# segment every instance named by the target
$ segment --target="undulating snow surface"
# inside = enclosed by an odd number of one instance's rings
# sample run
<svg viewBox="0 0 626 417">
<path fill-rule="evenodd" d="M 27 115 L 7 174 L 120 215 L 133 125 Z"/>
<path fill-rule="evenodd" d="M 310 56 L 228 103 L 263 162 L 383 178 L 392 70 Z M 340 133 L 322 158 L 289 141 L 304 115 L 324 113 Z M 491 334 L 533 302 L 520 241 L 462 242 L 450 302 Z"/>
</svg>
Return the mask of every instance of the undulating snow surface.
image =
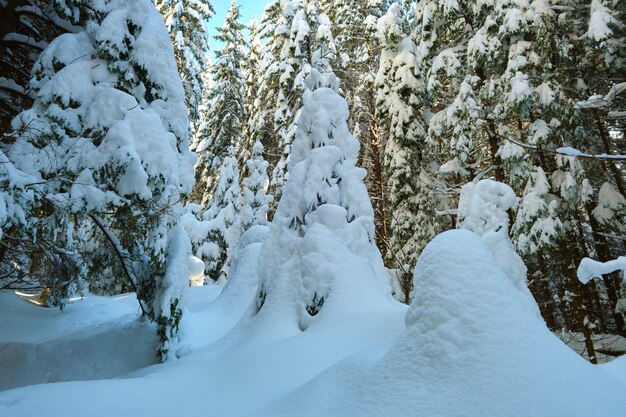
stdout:
<svg viewBox="0 0 626 417">
<path fill-rule="evenodd" d="M 590 416 L 619 417 L 626 411 L 626 362 L 623 358 L 603 366 L 592 366 L 574 353 L 549 332 L 524 293 L 500 267 L 491 250 L 477 234 L 464 230 L 445 232 L 428 245 L 416 266 L 414 300 L 410 308 L 357 293 L 361 306 L 353 314 L 329 315 L 333 320 L 316 319 L 303 331 L 286 328 L 255 327 L 249 306 L 256 306 L 257 283 L 256 264 L 267 229 L 260 225 L 244 234 L 230 280 L 219 294 L 221 285 L 190 288 L 181 334 L 183 359 L 135 370 L 153 363 L 155 343 L 146 325 L 139 322 L 134 296 L 91 297 L 69 304 L 64 312 L 29 305 L 11 294 L 0 294 L 1 382 L 3 387 L 54 380 L 109 378 L 113 379 L 36 385 L 0 392 L 0 416 L 221 416 L 510 416 Z M 28 357 L 17 356 L 30 347 Z"/>
<path fill-rule="evenodd" d="M 157 344 L 154 328 L 146 322 L 139 322 L 139 308 L 134 294 L 108 298 L 92 296 L 68 303 L 64 311 L 38 307 L 24 301 L 13 294 L 2 292 L 0 296 L 0 390 L 31 384 L 61 381 L 106 378 L 148 366 L 157 362 L 154 354 Z"/>
</svg>

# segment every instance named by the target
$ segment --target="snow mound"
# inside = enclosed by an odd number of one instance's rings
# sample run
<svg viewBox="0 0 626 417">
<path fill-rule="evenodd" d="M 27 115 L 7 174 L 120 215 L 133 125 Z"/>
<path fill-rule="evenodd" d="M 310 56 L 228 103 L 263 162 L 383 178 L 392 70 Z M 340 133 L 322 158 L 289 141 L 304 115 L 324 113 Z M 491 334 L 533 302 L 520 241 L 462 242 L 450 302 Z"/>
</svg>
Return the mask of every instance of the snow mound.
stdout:
<svg viewBox="0 0 626 417">
<path fill-rule="evenodd" d="M 193 256 L 189 256 L 188 262 L 188 266 L 190 286 L 203 286 L 205 263 L 201 259 L 197 257 L 192 255 Z"/>
<path fill-rule="evenodd" d="M 268 231 L 268 226 L 256 225 L 245 231 L 240 240 L 231 266 L 230 277 L 217 297 L 213 300 L 205 300 L 201 306 L 185 312 L 182 328 L 185 335 L 185 344 L 184 353 L 196 351 L 200 348 L 205 347 L 218 340 L 232 330 L 243 317 L 247 317 L 246 315 L 254 301 L 257 292 L 258 284 L 257 266 L 260 250 Z M 207 321 L 205 317 L 214 318 Z"/>
<path fill-rule="evenodd" d="M 463 186 L 461 190 L 458 212 L 458 227 L 464 229 L 470 230 L 482 235 L 495 227 L 497 224 L 502 223 L 508 224 L 508 216 L 507 211 L 516 203 L 517 197 L 509 185 L 491 180 L 487 179 L 474 183 L 469 183 Z"/>
<path fill-rule="evenodd" d="M 439 235 L 424 250 L 415 269 L 414 300 L 406 316 L 407 329 L 396 345 L 377 361 L 375 352 L 364 353 L 340 362 L 277 404 L 266 415 L 287 415 L 297 409 L 299 415 L 402 416 L 413 415 L 436 416 L 587 416 L 591 415 L 622 416 L 626 403 L 621 385 L 600 367 L 593 367 L 569 349 L 551 334 L 522 293 L 502 271 L 491 251 L 477 234 L 463 230 L 454 230 Z"/>
</svg>

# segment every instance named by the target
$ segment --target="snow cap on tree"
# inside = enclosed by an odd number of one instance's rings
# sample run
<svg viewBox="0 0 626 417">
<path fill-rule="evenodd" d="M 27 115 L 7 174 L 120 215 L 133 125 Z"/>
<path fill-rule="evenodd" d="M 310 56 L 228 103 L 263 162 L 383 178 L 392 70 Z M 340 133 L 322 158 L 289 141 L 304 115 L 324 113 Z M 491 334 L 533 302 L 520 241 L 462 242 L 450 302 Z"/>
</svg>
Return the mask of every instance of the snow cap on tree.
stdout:
<svg viewBox="0 0 626 417">
<path fill-rule="evenodd" d="M 507 211 L 516 203 L 517 198 L 513 190 L 506 184 L 491 180 L 485 180 L 481 180 L 476 183 L 469 183 L 463 186 L 459 202 L 458 215 L 458 228 L 466 229 L 482 235 L 491 230 L 499 224 L 509 225 L 509 218 Z"/>
</svg>

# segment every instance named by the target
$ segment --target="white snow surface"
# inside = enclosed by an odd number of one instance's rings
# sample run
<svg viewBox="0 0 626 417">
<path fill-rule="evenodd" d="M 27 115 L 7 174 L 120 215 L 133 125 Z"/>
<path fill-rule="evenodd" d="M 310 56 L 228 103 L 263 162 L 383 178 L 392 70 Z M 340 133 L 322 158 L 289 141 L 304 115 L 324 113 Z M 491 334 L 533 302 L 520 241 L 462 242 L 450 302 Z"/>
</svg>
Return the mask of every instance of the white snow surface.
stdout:
<svg viewBox="0 0 626 417">
<path fill-rule="evenodd" d="M 277 416 L 293 415 L 295 409 L 298 416 L 408 416 L 412 415 L 435 416 L 615 416 L 622 415 L 626 401 L 623 395 L 623 386 L 601 367 L 595 367 L 580 358 L 549 332 L 542 320 L 535 315 L 524 294 L 509 281 L 480 237 L 470 231 L 454 230 L 439 235 L 424 249 L 416 266 L 414 299 L 406 317 L 407 329 L 387 352 L 374 349 L 362 352 L 337 364 L 276 404 L 270 415 Z"/>
<path fill-rule="evenodd" d="M 154 364 L 157 342 L 154 326 L 138 320 L 140 312 L 136 297 L 132 294 L 109 297 L 89 296 L 83 299 L 73 300 L 66 305 L 64 311 L 54 308 L 42 308 L 26 302 L 9 292 L 1 292 L 0 297 L 0 390 L 26 385 L 60 381 L 109 378 Z M 4 404 L 0 401 L 0 415 Z M 9 411 L 7 415 L 16 415 Z"/>
<path fill-rule="evenodd" d="M 414 300 L 408 311 L 403 304 L 382 302 L 365 290 L 352 293 L 358 308 L 353 315 L 328 314 L 328 319 L 318 318 L 303 331 L 290 329 L 286 323 L 274 322 L 282 328 L 252 326 L 248 315 L 255 302 L 259 250 L 268 229 L 258 225 L 244 234 L 229 281 L 222 291 L 218 285 L 189 288 L 183 325 L 183 358 L 131 372 L 154 361 L 155 340 L 135 333 L 139 312 L 134 297 L 91 297 L 69 304 L 64 312 L 32 306 L 9 294 L 0 294 L 0 335 L 3 347 L 14 341 L 48 347 L 47 357 L 36 349 L 29 359 L 19 358 L 9 365 L 3 363 L 0 381 L 8 380 L 6 369 L 12 369 L 12 376 L 45 371 L 39 366 L 53 366 L 66 372 L 64 379 L 116 378 L 28 386 L 0 392 L 0 417 L 50 416 L 79 417 L 114 416 L 218 416 L 222 417 L 271 416 L 520 416 L 617 417 L 623 415 L 626 362 L 622 358 L 606 366 L 591 366 L 551 334 L 518 287 L 511 283 L 480 236 L 465 230 L 448 231 L 434 239 L 424 250 L 416 267 Z M 125 359 L 126 367 L 114 373 L 104 373 L 115 359 Z M 89 344 L 77 336 L 92 333 L 104 336 Z M 69 347 L 89 357 L 67 355 Z M 128 329 L 126 336 L 110 329 Z M 46 382 L 43 378 L 22 383 Z M 92 372 L 85 378 L 79 372 Z"/>
<path fill-rule="evenodd" d="M 588 258 L 583 258 L 577 271 L 577 278 L 584 284 L 586 284 L 594 278 L 602 278 L 602 275 L 612 273 L 616 271 L 626 271 L 626 256 L 621 256 L 616 259 L 605 262 L 601 262 Z"/>
</svg>

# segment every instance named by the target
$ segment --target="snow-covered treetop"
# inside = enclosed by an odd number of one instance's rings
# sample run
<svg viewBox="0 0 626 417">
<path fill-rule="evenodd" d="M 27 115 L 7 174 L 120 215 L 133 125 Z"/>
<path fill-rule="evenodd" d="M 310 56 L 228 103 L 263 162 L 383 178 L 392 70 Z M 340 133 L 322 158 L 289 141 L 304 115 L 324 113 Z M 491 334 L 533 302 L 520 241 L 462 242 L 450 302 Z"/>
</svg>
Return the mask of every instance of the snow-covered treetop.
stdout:
<svg viewBox="0 0 626 417">
<path fill-rule="evenodd" d="M 10 157 L 19 168 L 43 181 L 48 188 L 47 197 L 62 205 L 68 205 L 72 211 L 104 212 L 107 208 L 132 205 L 140 201 L 162 209 L 175 204 L 180 194 L 189 192 L 193 182 L 193 165 L 195 158 L 188 146 L 188 117 L 184 102 L 184 92 L 174 60 L 163 59 L 163 53 L 173 56 L 172 46 L 161 17 L 147 0 L 111 1 L 94 3 L 94 8 L 104 17 L 100 23 L 92 22 L 86 31 L 65 34 L 55 39 L 41 55 L 33 70 L 34 76 L 32 83 L 36 98 L 33 108 L 22 113 L 13 122 L 14 129 L 21 134 L 12 148 Z M 151 244 L 159 258 L 163 259 L 166 233 L 162 231 L 155 234 Z M 52 178 L 64 180 L 46 182 Z"/>
<path fill-rule="evenodd" d="M 485 179 L 475 183 L 469 183 L 462 187 L 461 192 L 458 211 L 458 219 L 457 224 L 459 228 L 468 229 L 480 235 L 482 235 L 489 231 L 499 224 L 503 224 L 508 226 L 509 222 L 508 210 L 513 207 L 517 200 L 517 198 L 510 186 L 493 180 Z"/>
<path fill-rule="evenodd" d="M 289 174 L 296 177 L 287 184 L 285 199 L 281 200 L 276 216 L 276 220 L 287 222 L 292 229 L 299 230 L 306 221 L 306 214 L 313 211 L 322 204 L 334 204 L 344 207 L 347 211 L 347 221 L 362 217 L 373 218 L 373 211 L 363 182 L 366 172 L 361 168 L 356 167 L 360 143 L 349 133 L 346 121 L 348 117 L 348 107 L 346 102 L 331 89 L 323 88 L 306 92 L 304 99 L 305 104 L 298 122 L 297 139 L 292 148 L 289 161 Z M 312 75 L 319 76 L 314 70 Z"/>
<path fill-rule="evenodd" d="M 192 122 L 195 123 L 199 117 L 199 108 L 204 84 L 203 75 L 206 71 L 206 58 L 209 48 L 209 40 L 206 22 L 214 15 L 214 10 L 210 0 L 155 0 L 155 7 L 160 11 L 164 18 L 173 44 L 176 59 L 185 89 L 186 101 Z"/>
</svg>

